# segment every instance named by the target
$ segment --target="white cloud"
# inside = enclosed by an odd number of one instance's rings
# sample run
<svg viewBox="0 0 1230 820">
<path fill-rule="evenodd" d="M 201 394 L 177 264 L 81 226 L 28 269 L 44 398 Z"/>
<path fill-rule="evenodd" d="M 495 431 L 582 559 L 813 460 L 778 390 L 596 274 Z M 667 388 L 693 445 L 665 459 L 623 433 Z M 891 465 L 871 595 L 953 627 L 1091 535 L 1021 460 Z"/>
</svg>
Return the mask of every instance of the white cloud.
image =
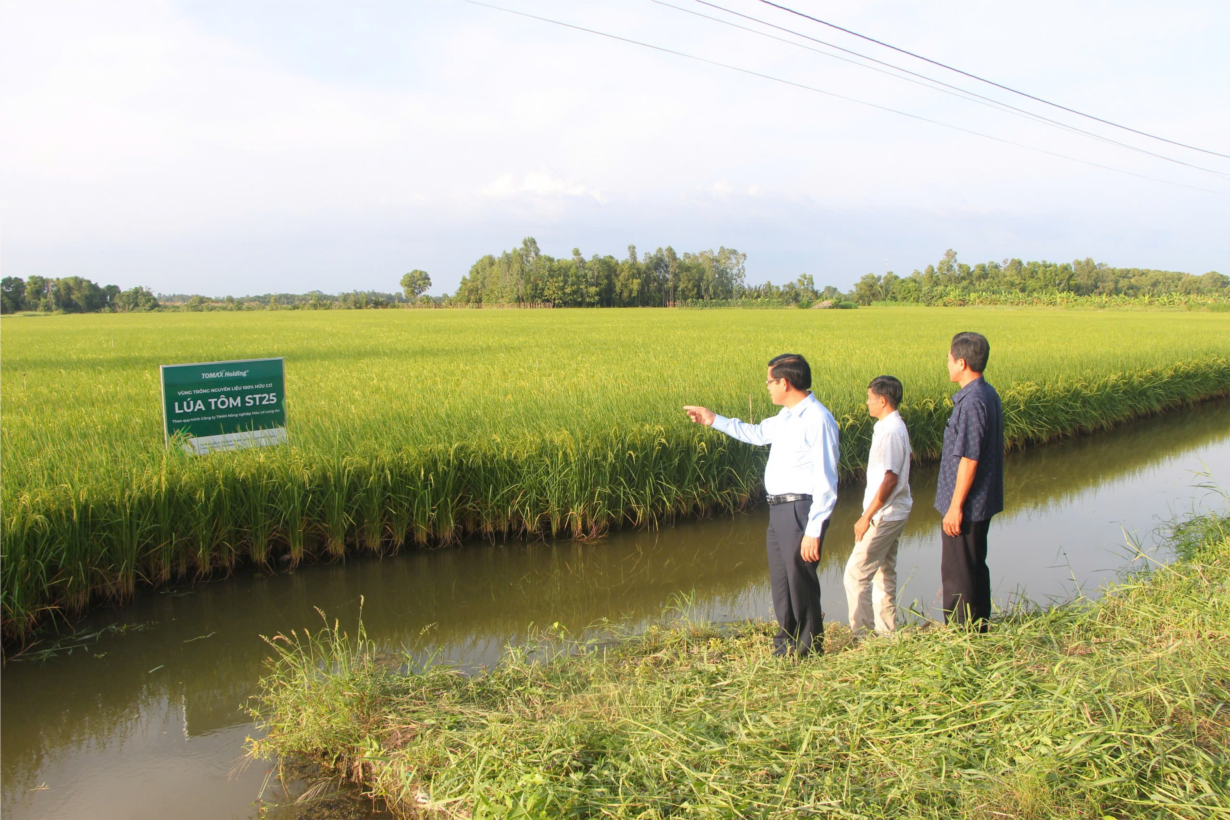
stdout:
<svg viewBox="0 0 1230 820">
<path fill-rule="evenodd" d="M 585 184 L 552 176 L 545 172 L 537 171 L 525 174 L 518 182 L 512 174 L 504 174 L 482 188 L 482 196 L 495 199 L 508 199 L 526 195 L 533 197 L 546 199 L 562 197 L 586 197 L 591 198 L 601 204 L 606 204 L 607 200 L 599 190 Z"/>
</svg>

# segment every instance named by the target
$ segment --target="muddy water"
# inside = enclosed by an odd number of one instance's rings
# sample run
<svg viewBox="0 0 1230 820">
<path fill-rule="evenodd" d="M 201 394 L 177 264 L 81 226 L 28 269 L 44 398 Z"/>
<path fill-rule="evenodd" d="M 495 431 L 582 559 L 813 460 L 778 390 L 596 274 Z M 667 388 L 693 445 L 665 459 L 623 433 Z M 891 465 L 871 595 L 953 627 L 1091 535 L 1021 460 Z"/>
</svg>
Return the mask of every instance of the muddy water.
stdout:
<svg viewBox="0 0 1230 820">
<path fill-rule="evenodd" d="M 577 632 L 601 618 L 642 624 L 684 593 L 695 612 L 718 620 L 771 616 L 763 542 L 766 513 L 762 511 L 683 524 L 661 532 L 620 532 L 594 542 L 478 544 L 456 549 L 306 568 L 284 575 L 245 574 L 205 585 L 148 595 L 126 609 L 96 613 L 78 627 L 101 637 L 67 642 L 47 660 L 11 662 L 3 669 L 0 732 L 3 818 L 255 818 L 267 765 L 255 764 L 235 773 L 245 736 L 256 732 L 242 709 L 260 674 L 266 648 L 258 636 L 320 623 L 313 606 L 353 625 L 363 595 L 363 619 L 372 638 L 392 649 L 414 646 L 465 664 L 492 663 L 504 645 L 525 639 L 533 626 L 560 623 Z M 1080 589 L 1089 595 L 1131 561 L 1130 538 L 1149 546 L 1161 521 L 1203 504 L 1213 504 L 1193 474 L 1208 467 L 1224 487 L 1230 487 L 1230 403 L 1216 402 L 1106 434 L 1013 454 L 1006 461 L 1007 510 L 992 523 L 989 560 L 997 603 L 1067 599 Z M 934 497 L 935 469 L 917 468 L 913 480 L 916 507 L 898 555 L 902 598 L 920 613 L 937 614 L 940 516 L 928 507 Z M 861 502 L 861 486 L 843 490 L 822 557 L 823 600 L 831 620 L 845 620 L 846 609 L 840 579 Z"/>
</svg>

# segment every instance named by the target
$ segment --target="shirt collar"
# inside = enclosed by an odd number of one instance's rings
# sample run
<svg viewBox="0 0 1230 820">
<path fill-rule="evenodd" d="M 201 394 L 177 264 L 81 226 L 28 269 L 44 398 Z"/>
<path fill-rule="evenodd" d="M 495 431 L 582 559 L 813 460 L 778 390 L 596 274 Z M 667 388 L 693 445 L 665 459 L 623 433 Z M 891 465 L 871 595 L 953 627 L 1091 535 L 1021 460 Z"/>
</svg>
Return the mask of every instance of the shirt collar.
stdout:
<svg viewBox="0 0 1230 820">
<path fill-rule="evenodd" d="M 893 412 L 881 419 L 877 420 L 873 426 L 873 430 L 878 429 L 883 425 L 892 424 L 897 420 L 900 420 L 899 411 L 895 410 Z"/>
<path fill-rule="evenodd" d="M 802 415 L 809 407 L 818 404 L 818 401 L 810 390 L 807 397 L 794 406 L 794 408 L 783 408 L 783 413 L 787 418 L 791 418 Z"/>
<path fill-rule="evenodd" d="M 976 391 L 980 389 L 984 378 L 980 376 L 963 387 L 954 394 L 952 400 L 954 405 Z"/>
</svg>

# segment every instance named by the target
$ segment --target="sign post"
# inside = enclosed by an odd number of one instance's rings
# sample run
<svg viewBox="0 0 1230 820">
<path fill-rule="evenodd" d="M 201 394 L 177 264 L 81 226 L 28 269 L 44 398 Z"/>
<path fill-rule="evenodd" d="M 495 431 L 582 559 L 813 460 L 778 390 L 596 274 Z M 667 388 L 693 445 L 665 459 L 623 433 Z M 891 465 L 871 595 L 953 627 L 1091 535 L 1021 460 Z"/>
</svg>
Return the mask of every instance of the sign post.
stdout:
<svg viewBox="0 0 1230 820">
<path fill-rule="evenodd" d="M 185 436 L 184 450 L 196 454 L 281 443 L 286 440 L 284 360 L 276 358 L 160 366 L 165 440 L 168 446 L 172 437 L 179 433 Z"/>
</svg>

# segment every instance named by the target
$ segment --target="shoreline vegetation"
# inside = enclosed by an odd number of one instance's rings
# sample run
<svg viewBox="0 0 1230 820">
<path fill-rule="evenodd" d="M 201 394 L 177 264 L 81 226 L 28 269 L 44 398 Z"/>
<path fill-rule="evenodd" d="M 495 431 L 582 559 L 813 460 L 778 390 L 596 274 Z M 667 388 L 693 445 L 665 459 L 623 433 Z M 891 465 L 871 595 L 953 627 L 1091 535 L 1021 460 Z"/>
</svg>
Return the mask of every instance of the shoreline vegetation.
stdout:
<svg viewBox="0 0 1230 820">
<path fill-rule="evenodd" d="M 351 636 L 334 624 L 270 639 L 274 652 L 251 713 L 268 734 L 247 744 L 249 758 L 270 759 L 304 755 L 321 762 L 402 816 L 411 818 L 554 817 L 879 817 L 999 820 L 1228 817 L 1230 804 L 1230 517 L 1222 513 L 1194 517 L 1174 526 L 1167 543 L 1178 559 L 1168 566 L 1140 557 L 1137 571 L 1106 588 L 1101 598 L 999 614 L 986 635 L 932 623 L 912 624 L 852 648 L 848 628 L 829 626 L 826 655 L 795 662 L 771 657 L 768 622 L 716 625 L 688 622 L 685 609 L 640 634 L 583 641 L 548 632 L 536 648 L 509 648 L 494 669 L 468 677 L 444 666 L 410 667 L 406 655 L 389 655 L 366 639 L 361 623 Z"/>
<path fill-rule="evenodd" d="M 414 270 L 401 277 L 401 292 L 358 291 L 330 295 L 319 291 L 216 297 L 195 294 L 156 294 L 141 286 L 124 291 L 113 285 L 100 286 L 79 276 L 56 279 L 5 277 L 0 285 L 0 313 L 89 313 L 387 309 L 392 308 L 611 308 L 615 307 L 766 308 L 856 307 L 880 304 L 948 307 L 983 305 L 1112 308 L 1174 308 L 1221 311 L 1230 310 L 1230 277 L 1212 270 L 1200 276 L 1181 272 L 1112 267 L 1089 258 L 1066 263 L 1009 259 L 967 265 L 950 248 L 939 262 L 902 278 L 891 272 L 866 274 L 846 293 L 831 285 L 819 286 L 807 272 L 781 285 L 747 283 L 746 254 L 727 248 L 679 254 L 670 246 L 639 256 L 635 245 L 629 245 L 627 259 L 596 255 L 587 259 L 575 247 L 570 258 L 557 259 L 542 253 L 534 237 L 526 237 L 519 248 L 479 259 L 462 278 L 454 295 L 430 296 L 431 278 L 425 271 Z"/>
<path fill-rule="evenodd" d="M 1014 448 L 1101 429 L 1230 393 L 1228 319 L 1218 314 L 1089 313 L 1075 326 L 1066 314 L 967 310 L 959 315 L 900 307 L 891 318 L 906 335 L 889 349 L 859 311 L 741 313 L 737 322 L 710 312 L 611 311 L 603 322 L 590 312 L 397 313 L 208 315 L 186 324 L 171 315 L 50 317 L 40 322 L 5 324 L 2 519 L 2 632 L 6 646 L 27 642 L 41 625 L 103 603 L 124 602 L 141 589 L 231 571 L 244 564 L 291 568 L 304 561 L 342 559 L 349 551 L 385 556 L 407 547 L 455 544 L 466 538 L 595 537 L 614 527 L 658 527 L 675 519 L 745 509 L 756 504 L 766 450 L 723 440 L 687 423 L 679 407 L 699 399 L 727 415 L 762 419 L 773 411 L 754 377 L 773 354 L 794 349 L 817 362 L 815 391 L 835 415 L 842 432 L 840 475 L 846 483 L 859 474 L 872 428 L 862 404 L 870 377 L 891 372 L 906 383 L 905 416 L 920 463 L 937 457 L 953 391 L 943 378 L 942 350 L 958 325 L 991 329 L 994 367 L 988 375 L 1003 399 L 1007 443 Z M 286 356 L 290 445 L 196 457 L 162 447 L 157 364 L 272 355 Z M 731 339 L 738 351 L 701 343 L 697 339 Z"/>
</svg>

